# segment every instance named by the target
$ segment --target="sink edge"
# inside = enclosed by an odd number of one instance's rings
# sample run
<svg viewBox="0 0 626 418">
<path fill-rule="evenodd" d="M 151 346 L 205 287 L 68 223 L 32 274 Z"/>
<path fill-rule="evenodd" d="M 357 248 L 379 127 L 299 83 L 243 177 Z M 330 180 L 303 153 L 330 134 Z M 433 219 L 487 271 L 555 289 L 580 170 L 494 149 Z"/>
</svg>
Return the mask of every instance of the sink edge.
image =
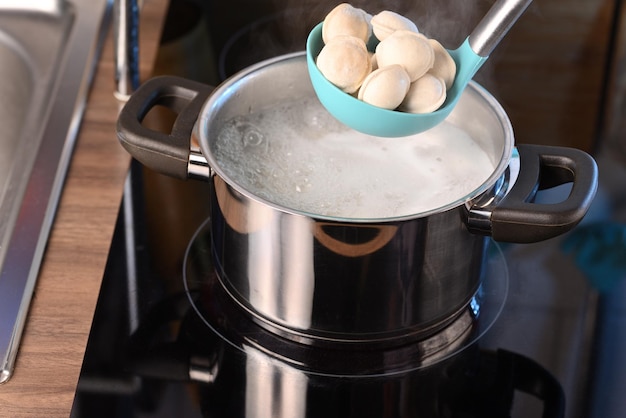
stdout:
<svg viewBox="0 0 626 418">
<path fill-rule="evenodd" d="M 42 136 L 23 196 L 21 204 L 6 251 L 6 256 L 0 268 L 0 307 L 6 298 L 17 300 L 10 312 L 3 312 L 3 316 L 9 314 L 15 318 L 13 329 L 0 329 L 0 383 L 6 383 L 13 374 L 20 341 L 44 252 L 54 218 L 84 112 L 88 93 L 111 18 L 112 0 L 75 0 L 76 16 L 75 28 L 69 36 L 65 55 L 55 87 L 55 92 Z"/>
</svg>

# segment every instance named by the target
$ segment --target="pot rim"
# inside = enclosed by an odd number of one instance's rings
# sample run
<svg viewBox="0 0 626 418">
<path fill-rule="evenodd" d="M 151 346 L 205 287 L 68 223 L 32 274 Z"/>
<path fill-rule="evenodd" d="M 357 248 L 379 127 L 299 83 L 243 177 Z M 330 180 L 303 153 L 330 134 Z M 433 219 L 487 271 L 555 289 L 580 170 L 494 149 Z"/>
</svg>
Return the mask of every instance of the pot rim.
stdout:
<svg viewBox="0 0 626 418">
<path fill-rule="evenodd" d="M 514 145 L 514 137 L 512 125 L 502 105 L 483 87 L 474 81 L 470 82 L 467 88 L 473 90 L 489 106 L 500 123 L 503 131 L 504 142 L 503 150 L 497 165 L 489 177 L 479 186 L 464 196 L 449 203 L 429 210 L 411 214 L 389 217 L 355 218 L 324 215 L 291 208 L 276 203 L 261 197 L 232 180 L 222 169 L 215 159 L 210 149 L 207 133 L 212 119 L 213 108 L 219 108 L 226 93 L 237 88 L 237 84 L 248 77 L 252 77 L 260 71 L 282 62 L 292 60 L 301 60 L 306 64 L 306 51 L 300 51 L 274 57 L 254 64 L 235 74 L 226 80 L 217 87 L 203 105 L 194 128 L 194 135 L 198 140 L 202 153 L 210 168 L 212 175 L 217 175 L 223 179 L 225 183 L 247 198 L 285 213 L 331 222 L 368 224 L 373 223 L 379 224 L 405 221 L 429 216 L 459 207 L 475 199 L 487 191 L 491 190 L 504 173 L 512 156 Z M 401 140 L 400 137 L 392 140 Z"/>
</svg>

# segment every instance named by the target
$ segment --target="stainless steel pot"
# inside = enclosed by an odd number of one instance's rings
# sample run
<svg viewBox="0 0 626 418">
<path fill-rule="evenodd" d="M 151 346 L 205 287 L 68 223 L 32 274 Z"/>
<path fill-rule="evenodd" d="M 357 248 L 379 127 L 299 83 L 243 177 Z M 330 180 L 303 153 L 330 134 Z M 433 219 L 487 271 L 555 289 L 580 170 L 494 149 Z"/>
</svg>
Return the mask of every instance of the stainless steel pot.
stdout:
<svg viewBox="0 0 626 418">
<path fill-rule="evenodd" d="M 568 231 L 584 217 L 597 188 L 597 169 L 593 158 L 581 151 L 568 148 L 526 145 L 515 148 L 512 127 L 504 110 L 488 92 L 472 82 L 449 120 L 469 133 L 493 160 L 495 169 L 486 182 L 462 199 L 433 210 L 399 218 L 367 220 L 338 219 L 299 212 L 259 198 L 230 179 L 213 157 L 216 136 L 225 122 L 235 116 L 298 97 L 314 97 L 303 52 L 265 61 L 242 71 L 215 89 L 183 79 L 168 77 L 150 79 L 134 93 L 119 116 L 118 135 L 123 146 L 144 165 L 179 178 L 203 178 L 211 183 L 210 199 L 213 260 L 222 284 L 240 305 L 265 324 L 287 336 L 318 342 L 393 342 L 430 335 L 454 319 L 469 302 L 480 284 L 483 261 L 490 237 L 498 241 L 531 242 L 550 238 Z M 154 132 L 140 125 L 148 111 L 158 105 L 166 106 L 180 114 L 171 133 Z M 564 202 L 548 205 L 531 203 L 538 189 L 573 182 L 571 194 Z M 192 135 L 200 142 L 201 154 L 190 150 Z"/>
</svg>

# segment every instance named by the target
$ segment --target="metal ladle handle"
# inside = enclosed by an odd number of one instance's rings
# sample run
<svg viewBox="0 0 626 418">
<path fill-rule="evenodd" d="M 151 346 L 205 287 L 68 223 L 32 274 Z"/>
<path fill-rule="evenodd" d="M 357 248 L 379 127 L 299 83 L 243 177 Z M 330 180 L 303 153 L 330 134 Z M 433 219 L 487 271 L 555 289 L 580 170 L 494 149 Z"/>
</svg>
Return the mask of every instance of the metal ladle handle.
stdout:
<svg viewBox="0 0 626 418">
<path fill-rule="evenodd" d="M 500 42 L 508 32 L 513 25 L 525 11 L 533 0 L 498 0 L 491 8 L 475 28 L 468 38 L 470 46 L 475 53 L 482 57 L 488 57 L 493 50 Z"/>
</svg>

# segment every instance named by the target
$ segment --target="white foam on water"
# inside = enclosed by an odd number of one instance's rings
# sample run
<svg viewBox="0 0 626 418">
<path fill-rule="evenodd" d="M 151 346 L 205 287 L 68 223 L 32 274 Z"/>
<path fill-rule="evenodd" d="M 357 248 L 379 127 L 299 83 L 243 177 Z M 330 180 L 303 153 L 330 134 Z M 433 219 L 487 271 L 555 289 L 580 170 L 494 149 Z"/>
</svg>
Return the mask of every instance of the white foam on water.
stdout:
<svg viewBox="0 0 626 418">
<path fill-rule="evenodd" d="M 218 136 L 213 150 L 217 163 L 230 179 L 255 195 L 282 206 L 314 214 L 346 218 L 382 218 L 412 215 L 436 209 L 463 198 L 485 182 L 494 170 L 494 166 L 486 152 L 464 131 L 446 122 L 424 133 L 404 138 L 378 138 L 356 132 L 342 125 L 326 112 L 317 101 L 305 101 L 289 103 L 260 112 L 235 118 L 226 124 Z"/>
</svg>

